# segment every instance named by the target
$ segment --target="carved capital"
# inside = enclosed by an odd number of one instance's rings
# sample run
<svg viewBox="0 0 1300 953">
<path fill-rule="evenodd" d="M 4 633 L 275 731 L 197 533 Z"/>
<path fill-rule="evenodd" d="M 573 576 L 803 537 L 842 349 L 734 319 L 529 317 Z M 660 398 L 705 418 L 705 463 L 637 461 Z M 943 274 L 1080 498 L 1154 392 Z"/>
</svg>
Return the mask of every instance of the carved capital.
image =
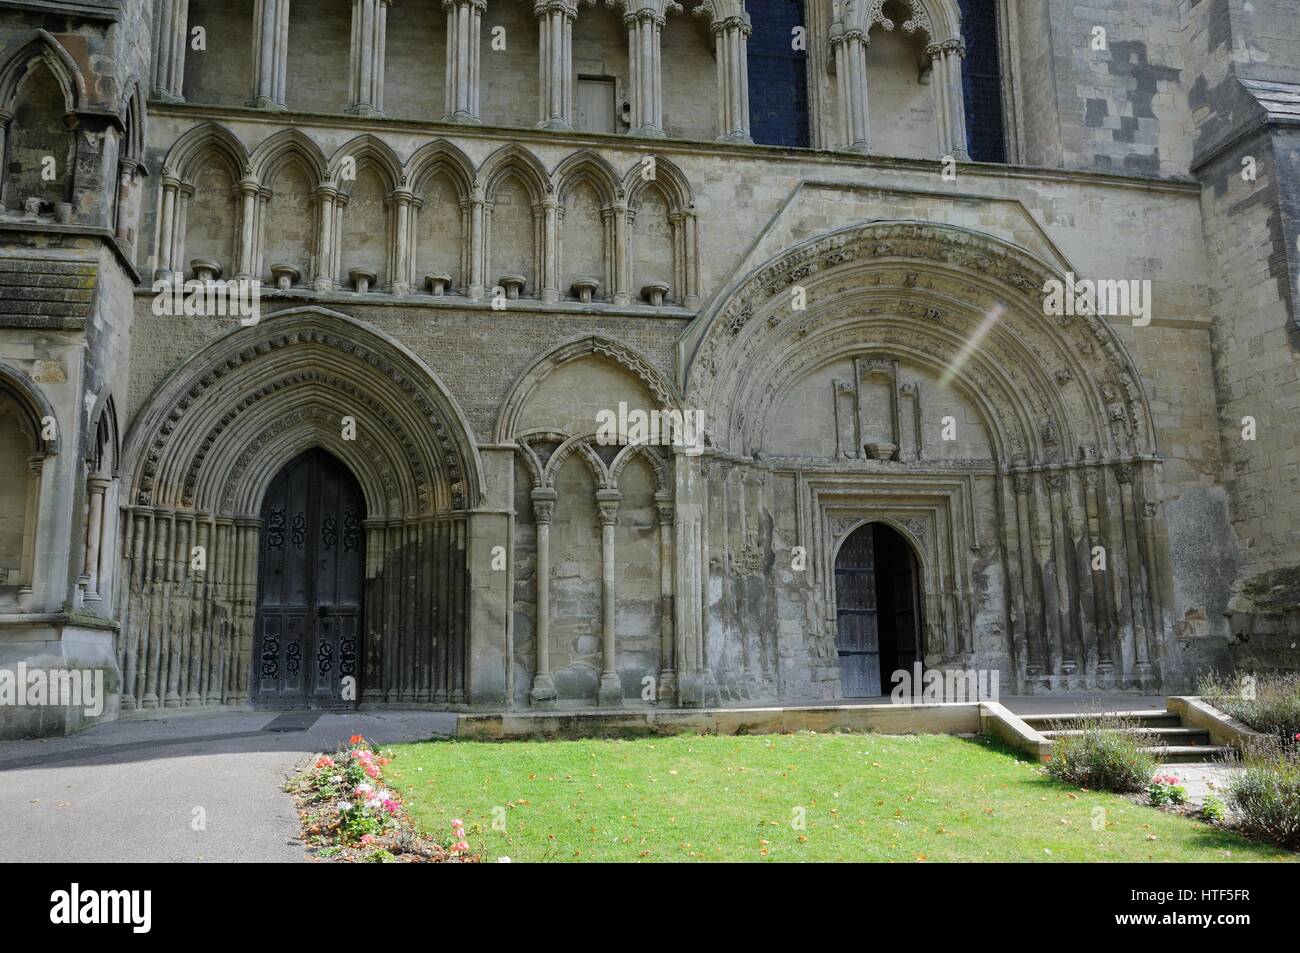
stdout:
<svg viewBox="0 0 1300 953">
<path fill-rule="evenodd" d="M 540 487 L 533 490 L 531 495 L 535 522 L 539 524 L 548 524 L 552 521 L 555 502 L 558 494 L 553 488 L 545 487 Z"/>
<path fill-rule="evenodd" d="M 599 490 L 596 495 L 596 500 L 598 511 L 598 519 L 601 527 L 618 525 L 618 512 L 622 497 L 621 493 L 616 490 Z"/>
</svg>

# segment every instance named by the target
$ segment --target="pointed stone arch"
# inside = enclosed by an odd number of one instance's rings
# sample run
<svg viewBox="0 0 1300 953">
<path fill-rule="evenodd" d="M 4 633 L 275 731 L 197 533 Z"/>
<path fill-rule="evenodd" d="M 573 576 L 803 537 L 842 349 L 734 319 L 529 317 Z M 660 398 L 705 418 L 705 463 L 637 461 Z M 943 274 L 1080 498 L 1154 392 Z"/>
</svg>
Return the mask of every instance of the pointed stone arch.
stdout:
<svg viewBox="0 0 1300 953">
<path fill-rule="evenodd" d="M 186 182 L 191 182 L 196 166 L 213 154 L 223 161 L 236 181 L 251 172 L 250 155 L 241 141 L 227 128 L 214 122 L 205 122 L 188 130 L 178 138 L 169 151 L 163 163 L 163 176 L 174 176 Z"/>
<path fill-rule="evenodd" d="M 406 166 L 407 181 L 414 192 L 419 196 L 430 179 L 441 174 L 447 175 L 456 186 L 462 201 L 468 201 L 474 190 L 475 171 L 473 164 L 461 149 L 446 140 L 437 140 L 421 147 L 412 155 Z"/>
<path fill-rule="evenodd" d="M 593 448 L 595 434 L 578 434 L 570 437 L 557 447 L 547 460 L 542 472 L 541 486 L 552 490 L 557 476 L 569 457 L 576 456 L 585 463 L 598 489 L 603 490 L 612 488 L 613 480 L 610 470 L 598 453 Z"/>
<path fill-rule="evenodd" d="M 623 197 L 624 192 L 616 172 L 604 157 L 585 148 L 569 155 L 557 165 L 550 178 L 555 184 L 556 196 L 562 205 L 565 201 L 569 190 L 581 182 L 589 183 L 595 190 L 605 206 L 611 206 Z"/>
<path fill-rule="evenodd" d="M 76 62 L 64 47 L 45 29 L 37 29 L 17 45 L 14 52 L 6 57 L 0 71 L 0 109 L 11 110 L 19 88 L 37 63 L 43 63 L 53 73 L 63 92 L 67 112 L 72 113 L 86 105 L 87 99 L 85 80 Z"/>
<path fill-rule="evenodd" d="M 689 181 L 676 164 L 661 155 L 645 156 L 632 165 L 624 176 L 623 185 L 629 206 L 634 210 L 638 207 L 646 190 L 656 187 L 668 201 L 671 212 L 676 213 L 694 212 L 694 200 Z M 646 177 L 646 158 L 654 160 L 653 175 Z"/>
<path fill-rule="evenodd" d="M 638 457 L 645 460 L 650 467 L 655 479 L 657 493 L 671 497 L 672 487 L 670 464 L 659 450 L 647 445 L 631 444 L 624 447 L 609 466 L 609 477 L 611 486 L 615 489 L 620 489 L 620 483 L 623 472 L 631 461 Z"/>
<path fill-rule="evenodd" d="M 344 193 L 350 191 L 353 182 L 342 178 L 344 165 L 350 157 L 354 170 L 359 171 L 366 166 L 377 170 L 384 182 L 386 189 L 390 191 L 406 185 L 406 176 L 400 160 L 387 143 L 375 136 L 367 133 L 349 140 L 330 157 L 327 164 L 327 182 Z"/>
<path fill-rule="evenodd" d="M 253 175 L 264 188 L 269 188 L 280 169 L 286 162 L 295 160 L 301 163 L 313 179 L 313 185 L 325 184 L 330 174 L 329 164 L 316 142 L 295 127 L 277 132 L 259 144 L 252 152 L 250 159 Z"/>
<path fill-rule="evenodd" d="M 0 392 L 7 393 L 22 412 L 20 424 L 31 440 L 34 453 L 41 456 L 52 456 L 58 454 L 61 446 L 60 429 L 52 404 L 30 377 L 17 368 L 0 361 Z M 43 424 L 47 420 L 55 422 L 49 437 L 45 436 L 47 429 Z"/>
<path fill-rule="evenodd" d="M 540 203 L 549 195 L 553 195 L 553 186 L 550 178 L 539 160 L 529 151 L 515 144 L 509 144 L 495 151 L 485 159 L 478 171 L 478 179 L 482 186 L 486 200 L 490 202 L 494 199 L 498 185 L 505 177 L 513 175 L 524 184 L 533 203 Z"/>
<path fill-rule="evenodd" d="M 898 23 L 888 16 L 885 8 L 891 0 L 846 0 L 845 29 L 859 29 L 866 33 L 878 25 L 889 32 L 897 28 L 909 35 L 920 32 L 933 44 L 961 38 L 961 12 L 955 0 L 892 0 L 905 8 L 907 12 L 906 19 Z"/>
<path fill-rule="evenodd" d="M 541 355 L 520 374 L 508 390 L 497 415 L 495 442 L 502 444 L 514 442 L 520 432 L 520 418 L 529 398 L 546 378 L 558 368 L 572 361 L 595 354 L 617 363 L 641 382 L 665 410 L 682 410 L 681 400 L 674 385 L 646 358 L 633 348 L 609 338 L 598 336 L 583 336 L 558 345 Z"/>
</svg>

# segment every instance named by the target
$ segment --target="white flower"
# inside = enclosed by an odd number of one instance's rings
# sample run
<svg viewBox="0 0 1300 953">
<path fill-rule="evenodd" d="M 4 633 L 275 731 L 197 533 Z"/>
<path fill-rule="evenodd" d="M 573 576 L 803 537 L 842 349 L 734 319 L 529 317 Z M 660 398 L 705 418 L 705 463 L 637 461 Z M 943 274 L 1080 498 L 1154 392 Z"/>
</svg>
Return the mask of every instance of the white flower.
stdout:
<svg viewBox="0 0 1300 953">
<path fill-rule="evenodd" d="M 353 806 L 349 801 L 341 800 L 336 804 L 336 808 L 341 814 L 351 810 Z"/>
<path fill-rule="evenodd" d="M 507 857 L 499 857 L 498 860 L 499 863 L 511 863 L 511 858 Z"/>
</svg>

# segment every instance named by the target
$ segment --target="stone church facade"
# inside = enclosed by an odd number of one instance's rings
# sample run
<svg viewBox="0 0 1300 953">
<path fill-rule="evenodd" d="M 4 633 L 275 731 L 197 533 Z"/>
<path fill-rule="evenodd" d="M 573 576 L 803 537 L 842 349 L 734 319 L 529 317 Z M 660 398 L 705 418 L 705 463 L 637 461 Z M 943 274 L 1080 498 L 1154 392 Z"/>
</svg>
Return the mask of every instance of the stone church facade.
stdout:
<svg viewBox="0 0 1300 953">
<path fill-rule="evenodd" d="M 1257 593 L 1286 591 L 1300 557 L 1296 279 L 1300 276 L 1300 23 L 1280 0 L 612 0 L 4 0 L 0 15 L 0 666 L 104 671 L 112 699 L 105 713 L 204 706 L 335 707 L 363 704 L 513 709 L 791 703 L 885 694 L 895 668 L 994 670 L 1005 692 L 1175 689 L 1233 664 L 1234 639 L 1283 637 L 1292 616 Z M 256 314 L 166 303 L 182 287 L 257 290 Z M 1079 280 L 1110 282 L 1110 313 L 1058 312 L 1051 289 Z M 1 711 L 7 734 L 59 732 L 83 723 L 63 708 Z M 608 420 L 659 420 L 678 439 L 701 421 L 699 440 L 607 438 Z"/>
</svg>

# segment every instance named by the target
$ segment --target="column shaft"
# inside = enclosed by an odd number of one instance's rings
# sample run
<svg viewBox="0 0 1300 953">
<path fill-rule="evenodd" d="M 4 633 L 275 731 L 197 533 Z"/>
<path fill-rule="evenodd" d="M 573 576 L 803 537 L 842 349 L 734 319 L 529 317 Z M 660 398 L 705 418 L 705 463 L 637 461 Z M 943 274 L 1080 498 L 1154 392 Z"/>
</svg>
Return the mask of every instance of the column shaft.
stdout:
<svg viewBox="0 0 1300 953">
<path fill-rule="evenodd" d="M 254 85 L 248 105 L 266 109 L 283 109 L 285 105 L 285 81 L 287 62 L 287 38 L 290 0 L 257 0 L 255 11 L 254 38 Z"/>
<path fill-rule="evenodd" d="M 616 576 L 616 532 L 620 495 L 617 490 L 602 490 L 597 492 L 597 502 L 602 541 L 602 669 L 596 702 L 603 707 L 616 707 L 623 705 L 624 697 L 617 669 L 616 648 L 616 609 L 617 599 Z"/>
<path fill-rule="evenodd" d="M 92 478 L 88 482 L 89 505 L 83 573 L 86 578 L 86 600 L 91 601 L 98 601 L 101 597 L 99 593 L 99 569 L 101 544 L 103 533 L 103 508 L 105 492 L 109 484 L 107 480 Z"/>
<path fill-rule="evenodd" d="M 484 0 L 443 0 L 443 8 L 447 14 L 447 52 L 445 104 L 446 110 L 445 121 L 478 123 L 478 80 L 481 16 L 485 6 Z"/>
</svg>

